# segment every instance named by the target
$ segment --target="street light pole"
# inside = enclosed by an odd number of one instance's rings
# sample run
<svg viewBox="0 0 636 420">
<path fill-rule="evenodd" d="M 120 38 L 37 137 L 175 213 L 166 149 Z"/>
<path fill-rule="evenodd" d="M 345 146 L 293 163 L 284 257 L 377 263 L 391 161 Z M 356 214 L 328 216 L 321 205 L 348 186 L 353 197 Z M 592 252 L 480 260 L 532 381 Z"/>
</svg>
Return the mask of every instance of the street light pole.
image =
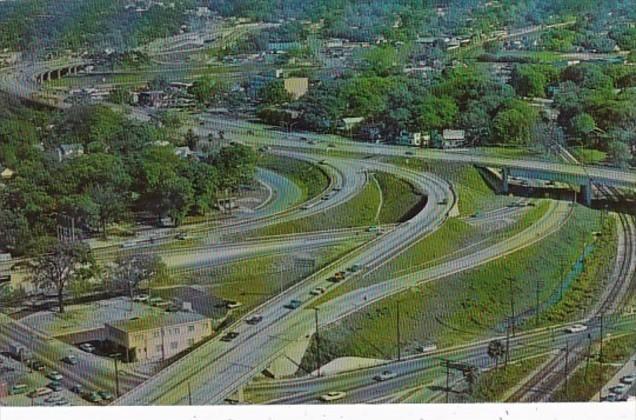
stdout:
<svg viewBox="0 0 636 420">
<path fill-rule="evenodd" d="M 314 307 L 315 315 L 315 325 L 316 347 L 317 347 L 316 352 L 317 375 L 319 378 L 321 375 L 320 369 L 321 365 L 320 348 L 319 323 L 318 318 L 319 307 Z"/>
<path fill-rule="evenodd" d="M 396 303 L 396 311 L 397 309 L 396 316 L 396 329 L 397 349 L 397 360 L 400 361 L 401 359 L 401 347 L 400 326 L 400 302 L 399 299 Z"/>
<path fill-rule="evenodd" d="M 118 357 L 117 355 L 114 359 L 115 375 L 116 395 L 118 399 L 120 395 L 119 378 L 118 361 Z"/>
</svg>

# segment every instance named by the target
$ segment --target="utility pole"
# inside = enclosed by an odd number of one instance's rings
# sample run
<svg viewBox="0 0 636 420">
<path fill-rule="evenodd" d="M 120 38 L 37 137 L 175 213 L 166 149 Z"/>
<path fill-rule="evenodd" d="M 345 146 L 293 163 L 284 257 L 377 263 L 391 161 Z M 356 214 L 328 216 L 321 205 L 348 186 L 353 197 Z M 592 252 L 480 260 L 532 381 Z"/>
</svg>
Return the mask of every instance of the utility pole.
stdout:
<svg viewBox="0 0 636 420">
<path fill-rule="evenodd" d="M 561 270 L 560 289 L 560 296 L 559 301 L 562 301 L 563 299 L 563 293 L 565 277 L 565 264 L 563 256 L 561 256 Z"/>
<path fill-rule="evenodd" d="M 599 360 L 599 367 L 600 365 L 599 374 L 600 378 L 599 383 L 599 401 L 602 401 L 603 381 L 603 337 L 603 317 L 604 313 L 601 311 L 600 318 L 600 337 Z"/>
<path fill-rule="evenodd" d="M 506 345 L 505 356 L 504 367 L 508 367 L 507 366 L 509 360 L 510 346 L 510 333 L 511 321 L 509 317 L 508 319 L 506 331 Z"/>
<path fill-rule="evenodd" d="M 540 307 L 540 292 L 543 287 L 543 281 L 542 281 L 537 278 L 536 285 L 536 300 L 535 319 L 535 323 L 538 328 L 539 323 Z"/>
<path fill-rule="evenodd" d="M 508 277 L 509 282 L 510 294 L 511 317 L 512 325 L 512 334 L 514 338 L 516 336 L 515 325 L 515 309 L 514 298 L 513 281 L 514 279 L 512 277 Z"/>
<path fill-rule="evenodd" d="M 450 364 L 449 360 L 445 360 L 446 366 L 446 381 L 445 394 L 446 392 L 445 400 L 447 404 L 449 403 L 450 383 Z"/>
<path fill-rule="evenodd" d="M 192 399 L 191 388 L 190 381 L 187 382 L 188 399 L 189 405 L 192 406 Z"/>
<path fill-rule="evenodd" d="M 569 357 L 569 341 L 566 341 L 565 354 L 564 376 L 564 383 L 565 399 L 567 400 L 569 399 L 568 380 L 568 371 L 569 365 L 568 367 Z"/>
<path fill-rule="evenodd" d="M 319 326 L 318 315 L 319 309 L 318 307 L 314 307 L 315 315 L 315 326 L 316 346 L 317 348 L 316 353 L 317 375 L 319 377 L 321 376 L 320 367 L 321 367 L 320 346 Z"/>
<path fill-rule="evenodd" d="M 120 395 L 119 379 L 118 360 L 119 355 L 116 355 L 113 360 L 114 360 L 115 374 L 115 379 L 116 395 L 118 399 Z"/>
<path fill-rule="evenodd" d="M 401 359 L 401 345 L 400 340 L 401 342 L 400 331 L 400 302 L 399 299 L 396 303 L 396 328 L 397 350 L 397 358 L 399 362 Z"/>
</svg>

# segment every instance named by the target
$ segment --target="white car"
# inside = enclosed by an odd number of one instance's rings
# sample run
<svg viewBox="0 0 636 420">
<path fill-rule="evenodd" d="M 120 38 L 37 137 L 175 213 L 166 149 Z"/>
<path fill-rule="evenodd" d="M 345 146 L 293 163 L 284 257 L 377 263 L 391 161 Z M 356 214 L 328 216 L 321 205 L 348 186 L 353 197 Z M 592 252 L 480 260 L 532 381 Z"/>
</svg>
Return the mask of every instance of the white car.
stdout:
<svg viewBox="0 0 636 420">
<path fill-rule="evenodd" d="M 228 303 L 227 301 L 226 307 L 229 309 L 233 309 L 241 307 L 243 305 L 241 302 L 237 301 L 229 301 Z"/>
<path fill-rule="evenodd" d="M 328 394 L 321 395 L 319 399 L 326 402 L 339 400 L 345 397 L 347 393 L 340 391 L 334 391 L 330 392 L 326 393 Z"/>
<path fill-rule="evenodd" d="M 574 324 L 576 325 L 569 326 L 565 328 L 565 332 L 570 333 L 576 333 L 581 332 L 587 330 L 587 326 L 582 324 Z"/>
<path fill-rule="evenodd" d="M 146 302 L 150 299 L 149 295 L 145 294 L 138 294 L 133 297 L 133 301 L 136 302 Z"/>
<path fill-rule="evenodd" d="M 311 291 L 310 294 L 314 296 L 318 296 L 326 292 L 326 289 L 323 287 L 317 287 Z"/>
<path fill-rule="evenodd" d="M 627 385 L 623 384 L 612 387 L 610 390 L 613 394 L 621 395 L 626 392 L 629 388 Z"/>
<path fill-rule="evenodd" d="M 630 385 L 636 382 L 636 375 L 628 375 L 621 378 L 620 382 L 624 384 Z"/>
<path fill-rule="evenodd" d="M 63 375 L 56 371 L 50 371 L 46 376 L 50 379 L 56 381 L 60 381 L 63 379 Z"/>
<path fill-rule="evenodd" d="M 93 353 L 95 351 L 95 347 L 92 344 L 88 343 L 83 343 L 79 345 L 79 348 L 84 351 L 89 353 Z"/>
<path fill-rule="evenodd" d="M 380 382 L 395 378 L 397 375 L 396 373 L 388 370 L 384 370 L 381 374 L 374 376 L 374 378 L 373 379 L 379 382 Z"/>
</svg>

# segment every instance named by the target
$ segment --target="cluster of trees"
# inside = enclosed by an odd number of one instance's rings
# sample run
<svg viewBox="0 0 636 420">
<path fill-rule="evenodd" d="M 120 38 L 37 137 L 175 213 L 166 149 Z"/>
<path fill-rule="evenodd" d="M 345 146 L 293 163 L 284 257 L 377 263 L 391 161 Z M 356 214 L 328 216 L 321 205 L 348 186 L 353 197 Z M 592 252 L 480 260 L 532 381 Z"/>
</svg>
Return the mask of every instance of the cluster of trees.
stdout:
<svg viewBox="0 0 636 420">
<path fill-rule="evenodd" d="M 177 225 L 189 214 L 202 214 L 212 209 L 217 192 L 236 188 L 252 179 L 256 158 L 255 152 L 250 148 L 238 145 L 223 148 L 217 153 L 202 154 L 196 159 L 183 159 L 175 154 L 174 147 L 189 142 L 192 146 L 197 143 L 191 132 L 187 140 L 177 132 L 146 123 L 137 123 L 105 107 L 86 107 L 51 116 L 40 124 L 32 117 L 14 115 L 2 119 L 0 123 L 0 164 L 13 169 L 17 173 L 0 191 L 0 248 L 19 254 L 37 252 L 48 245 L 55 236 L 61 218 L 72 219 L 77 228 L 89 231 L 98 231 L 105 235 L 109 224 L 130 219 L 135 214 L 142 212 L 153 214 L 158 220 L 169 218 Z M 59 162 L 54 152 L 60 144 L 81 144 L 86 154 Z"/>
</svg>

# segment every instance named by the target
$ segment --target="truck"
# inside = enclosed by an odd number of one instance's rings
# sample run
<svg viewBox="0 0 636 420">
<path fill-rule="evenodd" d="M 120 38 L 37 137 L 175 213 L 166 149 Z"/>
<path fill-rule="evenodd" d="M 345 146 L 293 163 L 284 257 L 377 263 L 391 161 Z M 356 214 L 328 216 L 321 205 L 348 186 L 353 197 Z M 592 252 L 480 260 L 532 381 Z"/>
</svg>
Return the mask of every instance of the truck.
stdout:
<svg viewBox="0 0 636 420">
<path fill-rule="evenodd" d="M 31 358 L 31 353 L 27 347 L 21 344 L 17 343 L 10 343 L 8 351 L 11 356 L 18 360 L 26 360 Z"/>
</svg>

